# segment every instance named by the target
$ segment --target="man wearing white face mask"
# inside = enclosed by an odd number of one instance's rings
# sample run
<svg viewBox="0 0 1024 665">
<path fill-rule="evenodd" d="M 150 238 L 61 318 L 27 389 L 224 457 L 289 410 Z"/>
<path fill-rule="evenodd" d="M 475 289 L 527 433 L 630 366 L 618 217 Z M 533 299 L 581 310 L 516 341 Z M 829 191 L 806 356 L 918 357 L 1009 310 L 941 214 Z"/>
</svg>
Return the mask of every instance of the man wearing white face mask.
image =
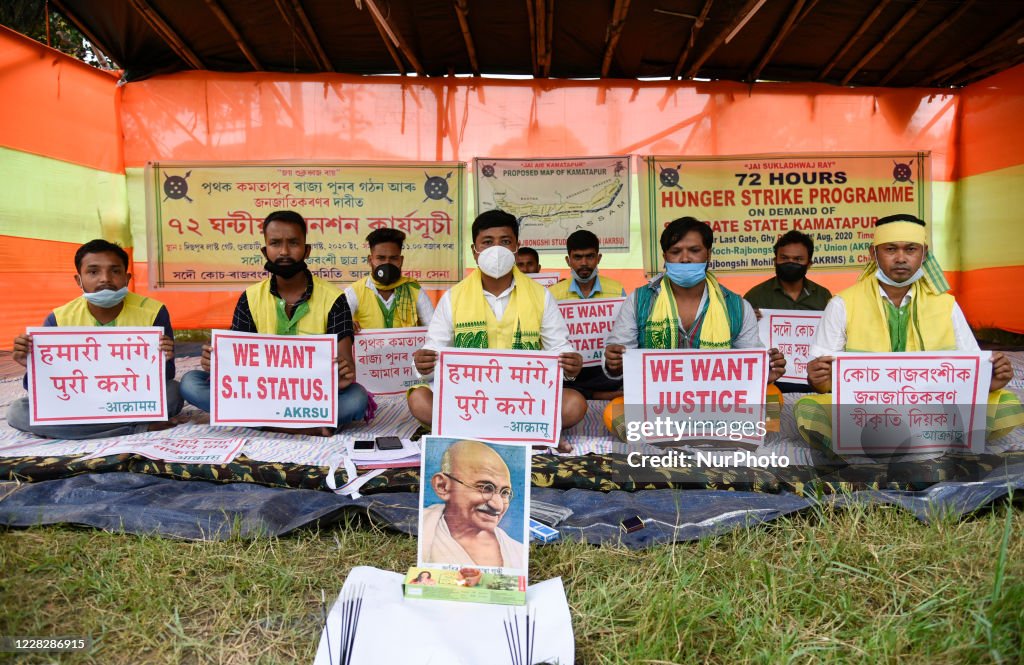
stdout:
<svg viewBox="0 0 1024 665">
<path fill-rule="evenodd" d="M 568 341 L 568 331 L 552 295 L 515 267 L 515 253 L 518 248 L 518 223 L 514 216 L 499 210 L 491 210 L 478 216 L 472 225 L 473 253 L 479 267 L 441 297 L 430 323 L 425 346 L 413 354 L 417 372 L 426 379 L 432 378 L 438 351 L 447 347 L 478 349 L 527 349 L 559 352 L 564 376 L 572 381 L 582 369 L 582 358 Z M 433 391 L 428 385 L 422 384 L 409 390 L 408 399 L 410 411 L 421 423 L 430 424 L 432 417 Z M 564 389 L 562 401 L 562 426 L 567 429 L 577 424 L 586 415 L 587 401 L 576 390 Z"/>
<path fill-rule="evenodd" d="M 128 273 L 129 257 L 123 248 L 102 239 L 95 239 L 81 246 L 75 254 L 76 282 L 83 294 L 49 314 L 42 325 L 47 327 L 98 326 L 139 327 L 159 326 L 164 328 L 160 348 L 166 358 L 166 388 L 168 415 L 173 416 L 180 412 L 182 404 L 178 383 L 175 378 L 173 330 L 167 308 L 158 301 L 129 292 L 127 286 L 132 274 Z M 125 435 L 150 430 L 164 429 L 170 426 L 169 422 L 50 425 L 29 425 L 29 399 L 25 397 L 13 402 L 8 408 L 7 420 L 12 427 L 41 437 L 67 439 L 89 439 Z M 13 359 L 24 367 L 31 351 L 32 339 L 27 333 L 14 339 Z"/>
<path fill-rule="evenodd" d="M 834 354 L 843 351 L 876 352 L 933 351 L 976 351 L 980 348 L 959 306 L 948 292 L 950 288 L 937 261 L 927 249 L 925 222 L 913 215 L 897 214 L 878 219 L 870 253 L 872 259 L 854 285 L 833 297 L 826 308 L 810 348 L 810 355 L 815 359 L 808 363 L 808 383 L 820 393 L 831 393 Z M 999 438 L 1024 422 L 1024 411 L 1017 396 L 1004 388 L 1014 376 L 1012 364 L 1004 354 L 995 351 L 992 361 L 987 427 L 989 439 Z M 807 442 L 831 449 L 831 394 L 807 396 L 797 401 L 794 408 L 799 431 Z"/>
</svg>

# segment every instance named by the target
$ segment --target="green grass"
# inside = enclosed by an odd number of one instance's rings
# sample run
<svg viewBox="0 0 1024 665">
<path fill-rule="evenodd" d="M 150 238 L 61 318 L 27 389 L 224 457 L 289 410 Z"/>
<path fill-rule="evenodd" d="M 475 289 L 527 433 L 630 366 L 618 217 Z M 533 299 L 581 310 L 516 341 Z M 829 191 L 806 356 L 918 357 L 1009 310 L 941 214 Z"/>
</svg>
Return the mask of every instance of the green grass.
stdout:
<svg viewBox="0 0 1024 665">
<path fill-rule="evenodd" d="M 635 551 L 570 543 L 532 548 L 531 571 L 534 580 L 562 576 L 572 611 L 579 663 L 1024 663 L 1024 513 L 1004 505 L 971 519 L 923 525 L 896 508 L 876 507 L 814 513 L 694 543 Z M 301 533 L 291 537 L 197 543 L 68 528 L 37 528 L 0 533 L 0 635 L 91 635 L 98 643 L 90 655 L 63 656 L 61 662 L 132 663 L 272 663 L 311 662 L 319 636 L 320 588 L 335 596 L 351 566 L 368 565 L 403 571 L 415 560 L 415 540 L 354 525 L 343 525 L 323 531 Z M 51 656 L 19 657 L 18 662 L 52 662 Z"/>
</svg>

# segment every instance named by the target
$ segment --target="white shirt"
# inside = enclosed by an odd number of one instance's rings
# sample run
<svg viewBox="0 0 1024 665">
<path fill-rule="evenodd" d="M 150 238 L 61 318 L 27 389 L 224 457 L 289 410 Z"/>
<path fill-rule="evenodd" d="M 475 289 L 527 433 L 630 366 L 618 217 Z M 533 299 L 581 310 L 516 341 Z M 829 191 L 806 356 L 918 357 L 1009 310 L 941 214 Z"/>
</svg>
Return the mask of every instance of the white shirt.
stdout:
<svg viewBox="0 0 1024 665">
<path fill-rule="evenodd" d="M 845 303 L 841 296 L 836 295 L 828 302 L 810 347 L 810 358 L 834 355 L 845 350 L 847 339 L 846 327 L 847 315 Z M 952 321 L 957 351 L 979 351 L 980 347 L 958 304 L 954 303 L 952 310 Z M 899 307 L 905 306 L 911 299 L 912 291 L 908 291 Z M 880 285 L 879 292 L 883 298 L 888 298 Z"/>
<path fill-rule="evenodd" d="M 569 340 L 568 329 L 552 295 L 545 289 L 544 294 L 545 299 L 540 331 L 541 347 L 544 351 L 563 352 L 576 352 Z M 454 324 L 452 316 L 450 290 L 442 295 L 431 320 L 423 348 L 438 351 L 451 346 Z M 496 296 L 485 290 L 483 292 L 485 299 L 496 319 L 500 321 L 510 301 L 515 282 L 510 287 Z M 425 380 L 432 375 L 422 375 Z"/>
<path fill-rule="evenodd" d="M 416 307 L 420 326 L 429 325 L 434 313 L 434 309 L 432 304 L 424 289 L 420 288 L 418 295 L 416 305 Z M 344 293 L 350 309 L 354 321 L 358 307 L 358 297 L 351 285 L 345 289 Z M 366 280 L 366 286 L 375 293 L 379 301 L 390 311 L 394 298 L 394 291 L 392 291 L 387 299 L 385 299 L 370 279 Z"/>
</svg>

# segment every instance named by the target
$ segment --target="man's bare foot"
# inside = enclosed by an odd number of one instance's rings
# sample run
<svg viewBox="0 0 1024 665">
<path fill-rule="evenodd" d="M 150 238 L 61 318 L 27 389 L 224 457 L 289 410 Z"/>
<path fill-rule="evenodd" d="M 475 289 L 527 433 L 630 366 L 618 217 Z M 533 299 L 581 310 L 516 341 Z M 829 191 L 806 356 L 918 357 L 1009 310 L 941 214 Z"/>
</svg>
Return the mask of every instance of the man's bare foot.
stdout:
<svg viewBox="0 0 1024 665">
<path fill-rule="evenodd" d="M 573 452 L 573 448 L 572 444 L 567 441 L 563 436 L 559 441 L 557 451 L 561 453 L 569 453 Z"/>
</svg>

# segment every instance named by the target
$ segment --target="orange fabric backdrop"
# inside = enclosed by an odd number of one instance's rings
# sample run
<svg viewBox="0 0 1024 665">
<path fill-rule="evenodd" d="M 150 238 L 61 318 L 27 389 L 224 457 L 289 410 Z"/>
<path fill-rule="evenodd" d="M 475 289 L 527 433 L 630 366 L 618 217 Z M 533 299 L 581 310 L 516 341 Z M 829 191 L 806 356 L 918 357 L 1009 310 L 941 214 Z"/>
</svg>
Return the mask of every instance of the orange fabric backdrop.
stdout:
<svg viewBox="0 0 1024 665">
<path fill-rule="evenodd" d="M 1024 163 L 1024 65 L 960 91 L 852 89 L 810 84 L 675 83 L 624 81 L 502 81 L 486 79 L 433 79 L 320 75 L 181 73 L 115 87 L 115 79 L 0 27 L 0 90 L 19 103 L 0 106 L 0 145 L 117 173 L 153 160 L 377 159 L 396 160 L 470 160 L 475 156 L 501 157 L 618 154 L 719 154 L 918 150 L 932 151 L 932 179 L 939 183 Z M 0 347 L 9 348 L 13 335 L 77 293 L 70 273 L 73 244 L 3 237 L 0 272 L 10 295 L 0 319 Z M 1006 306 L 1014 286 L 1024 279 L 1024 266 L 968 271 L 958 291 L 970 319 L 1024 332 L 1024 315 Z M 184 293 L 162 291 L 151 295 L 168 304 L 177 328 L 227 326 L 238 293 Z M 835 291 L 852 282 L 853 274 L 822 273 L 814 276 Z M 729 286 L 741 292 L 767 275 L 724 278 Z M 608 270 L 632 287 L 644 278 L 636 271 Z M 148 265 L 140 260 L 134 267 L 137 289 L 144 292 Z M 144 245 L 141 220 L 134 219 L 136 254 Z M 952 219 L 944 233 L 959 233 L 956 208 L 946 213 Z"/>
</svg>

